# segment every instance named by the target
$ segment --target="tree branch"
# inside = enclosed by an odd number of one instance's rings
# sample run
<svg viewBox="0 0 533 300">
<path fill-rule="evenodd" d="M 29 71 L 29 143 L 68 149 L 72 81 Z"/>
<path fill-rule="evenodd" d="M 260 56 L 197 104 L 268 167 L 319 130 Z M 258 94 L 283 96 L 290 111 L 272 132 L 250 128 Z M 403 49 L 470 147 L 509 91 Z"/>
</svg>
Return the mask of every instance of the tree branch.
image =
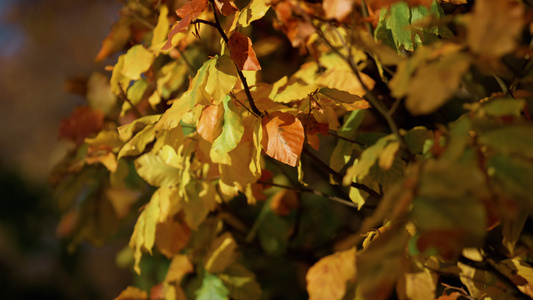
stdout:
<svg viewBox="0 0 533 300">
<path fill-rule="evenodd" d="M 249 102 L 251 109 L 256 117 L 260 117 L 263 115 L 257 107 L 251 94 L 250 89 L 247 83 L 247 81 L 243 73 L 234 62 L 239 77 L 243 85 L 244 90 Z M 217 29 L 217 30 L 228 47 L 229 47 L 229 40 L 222 27 L 221 27 L 217 12 L 216 11 L 216 6 L 213 0 L 208 0 L 211 4 L 213 11 L 215 22 L 211 22 L 199 19 L 193 22 L 203 23 L 212 26 Z"/>
</svg>

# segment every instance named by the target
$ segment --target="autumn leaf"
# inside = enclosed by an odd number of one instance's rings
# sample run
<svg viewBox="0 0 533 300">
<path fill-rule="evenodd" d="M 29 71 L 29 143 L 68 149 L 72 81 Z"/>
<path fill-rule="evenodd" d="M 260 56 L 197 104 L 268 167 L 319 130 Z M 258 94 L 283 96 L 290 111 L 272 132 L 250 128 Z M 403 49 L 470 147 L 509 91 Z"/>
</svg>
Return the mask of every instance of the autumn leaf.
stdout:
<svg viewBox="0 0 533 300">
<path fill-rule="evenodd" d="M 215 275 L 208 273 L 206 273 L 202 281 L 202 285 L 196 292 L 196 300 L 227 300 L 228 298 L 229 292 L 220 278 Z"/>
<path fill-rule="evenodd" d="M 185 275 L 194 271 L 194 267 L 189 258 L 185 255 L 178 254 L 173 257 L 168 268 L 167 273 L 165 277 L 165 282 L 176 283 L 180 283 L 182 279 Z"/>
<path fill-rule="evenodd" d="M 211 247 L 206 257 L 205 267 L 208 272 L 213 273 L 218 273 L 222 272 L 231 264 L 232 264 L 236 257 L 234 256 L 236 255 L 235 250 L 237 246 L 236 242 L 228 231 L 222 235 L 213 240 Z"/>
<path fill-rule="evenodd" d="M 270 206 L 272 210 L 277 214 L 281 216 L 287 216 L 295 209 L 299 206 L 299 202 L 298 195 L 294 190 L 290 190 L 284 189 L 275 194 L 272 198 L 270 202 Z"/>
<path fill-rule="evenodd" d="M 180 252 L 187 244 L 191 233 L 189 228 L 184 224 L 178 220 L 174 217 L 171 217 L 165 221 L 157 224 L 156 233 L 156 237 L 155 244 L 159 251 L 169 259 Z"/>
<path fill-rule="evenodd" d="M 230 0 L 215 0 L 215 3 L 218 9 L 222 15 L 227 16 L 228 16 L 237 11 L 238 11 L 238 9 L 234 2 Z"/>
<path fill-rule="evenodd" d="M 224 98 L 228 95 L 233 88 L 237 82 L 237 71 L 234 64 L 231 59 L 227 55 L 223 55 L 211 61 L 211 63 L 207 72 L 207 78 L 205 84 L 205 90 L 208 94 L 212 96 L 214 101 L 213 104 L 218 104 L 222 102 Z"/>
<path fill-rule="evenodd" d="M 131 34 L 130 25 L 131 25 L 129 21 L 124 19 L 122 19 L 113 26 L 110 33 L 106 37 L 102 43 L 102 45 L 95 59 L 96 62 L 100 62 L 112 54 L 121 50 L 126 45 Z"/>
<path fill-rule="evenodd" d="M 172 46 L 172 40 L 173 36 L 180 32 L 182 32 L 186 30 L 192 21 L 195 21 L 198 16 L 207 8 L 208 2 L 207 0 L 191 0 L 183 5 L 180 9 L 176 10 L 177 15 L 182 18 L 171 30 L 168 35 L 168 39 L 166 43 L 162 48 L 162 50 L 169 50 Z"/>
<path fill-rule="evenodd" d="M 340 251 L 322 258 L 309 269 L 306 276 L 307 286 L 307 290 L 309 294 L 309 299 L 314 300 L 327 300 L 342 299 L 346 291 L 346 284 L 349 282 L 354 282 L 356 277 L 356 248 L 351 248 L 344 251 Z"/>
<path fill-rule="evenodd" d="M 222 127 L 222 131 L 218 137 L 213 141 L 213 145 L 210 152 L 210 156 L 213 162 L 221 163 L 231 165 L 231 158 L 227 153 L 236 148 L 244 133 L 244 128 L 242 122 L 242 116 L 234 110 L 237 110 L 233 104 L 230 96 L 226 96 L 224 100 L 224 124 Z"/>
<path fill-rule="evenodd" d="M 247 71 L 254 71 L 261 70 L 261 66 L 260 66 L 255 53 L 252 47 L 252 43 L 250 38 L 236 31 L 231 34 L 229 38 L 228 44 L 230 49 L 231 58 L 235 63 L 240 70 Z"/>
<path fill-rule="evenodd" d="M 302 151 L 304 136 L 304 132 L 303 127 L 299 119 L 290 114 L 277 112 L 262 118 L 263 134 L 262 144 L 266 154 L 276 159 L 293 167 L 297 165 Z"/>
<path fill-rule="evenodd" d="M 103 112 L 99 110 L 94 110 L 87 106 L 78 106 L 70 116 L 62 121 L 59 128 L 59 136 L 78 145 L 82 144 L 86 138 L 96 133 L 101 130 L 104 123 L 104 119 L 105 117 Z"/>
<path fill-rule="evenodd" d="M 136 287 L 130 286 L 129 286 L 118 295 L 114 300 L 147 300 L 148 298 L 148 294 L 144 291 Z"/>
<path fill-rule="evenodd" d="M 224 112 L 223 105 L 211 105 L 204 108 L 197 125 L 197 130 L 200 136 L 211 143 L 220 135 L 222 131 L 222 127 L 224 120 L 223 116 Z"/>
<path fill-rule="evenodd" d="M 326 0 L 323 2 L 323 6 L 325 13 L 327 19 L 335 19 L 341 21 L 351 13 L 353 8 L 353 4 L 354 4 L 353 0 Z"/>
<path fill-rule="evenodd" d="M 123 75 L 130 79 L 135 80 L 141 79 L 141 74 L 148 70 L 152 64 L 155 56 L 152 52 L 147 49 L 142 45 L 135 45 L 127 51 L 127 52 L 124 56 L 124 64 L 121 70 L 122 75 Z M 124 91 L 127 87 L 123 87 Z"/>
<path fill-rule="evenodd" d="M 236 18 L 236 23 L 243 27 L 247 27 L 254 21 L 262 18 L 266 13 L 270 7 L 270 2 L 267 0 L 251 0 L 245 8 L 241 10 Z"/>
<path fill-rule="evenodd" d="M 510 0 L 481 0 L 475 2 L 473 12 L 468 23 L 467 42 L 473 51 L 481 54 L 496 57 L 504 55 L 514 50 L 517 45 L 517 40 L 524 24 L 524 8 L 522 4 L 518 2 Z"/>
</svg>

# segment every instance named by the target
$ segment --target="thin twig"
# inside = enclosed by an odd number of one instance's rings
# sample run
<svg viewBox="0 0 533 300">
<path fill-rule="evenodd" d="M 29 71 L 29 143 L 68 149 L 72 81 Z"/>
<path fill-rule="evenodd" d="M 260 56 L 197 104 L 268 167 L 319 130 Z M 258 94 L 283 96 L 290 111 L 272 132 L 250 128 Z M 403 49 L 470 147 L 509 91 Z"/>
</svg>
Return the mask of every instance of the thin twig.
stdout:
<svg viewBox="0 0 533 300">
<path fill-rule="evenodd" d="M 143 115 L 138 109 L 131 101 L 127 96 L 124 90 L 121 85 L 119 85 L 120 93 L 121 91 L 119 98 L 126 102 L 130 105 L 132 110 L 138 119 L 139 118 L 143 117 Z"/>
<path fill-rule="evenodd" d="M 357 208 L 359 207 L 356 204 L 351 201 L 338 197 L 330 195 L 325 194 L 319 191 L 314 190 L 310 188 L 292 186 L 288 186 L 279 184 L 272 183 L 260 181 L 256 182 L 265 185 L 269 185 L 282 188 L 287 189 L 293 190 L 299 192 L 311 193 L 318 196 L 324 197 L 341 204 L 352 207 Z"/>
<path fill-rule="evenodd" d="M 263 115 L 257 107 L 251 94 L 249 86 L 248 86 L 246 78 L 243 73 L 238 67 L 234 61 L 234 63 L 239 77 L 242 83 L 252 111 L 256 117 L 260 117 Z M 219 33 L 228 47 L 229 47 L 229 40 L 222 27 L 221 27 L 217 12 L 216 11 L 216 6 L 213 0 L 208 0 L 211 4 L 213 10 L 213 14 L 216 22 L 205 21 L 205 20 L 198 19 L 194 22 L 203 23 L 212 26 L 217 29 Z"/>
<path fill-rule="evenodd" d="M 341 174 L 334 170 L 328 165 L 322 161 L 312 153 L 306 148 L 303 148 L 303 152 L 302 153 L 309 157 L 312 160 L 323 169 L 333 176 L 338 182 L 342 182 L 343 181 L 343 177 Z M 379 198 L 383 196 L 379 193 L 378 193 L 369 187 L 363 184 L 359 183 L 351 182 L 350 186 L 361 190 L 365 192 L 366 192 L 372 196 Z"/>
<path fill-rule="evenodd" d="M 345 137 L 341 136 L 334 132 L 335 131 L 330 130 L 328 133 L 328 134 L 333 136 L 334 137 L 348 142 L 362 146 L 366 146 L 365 144 L 358 142 L 354 140 L 349 139 Z"/>
<path fill-rule="evenodd" d="M 393 134 L 396 136 L 402 147 L 412 158 L 413 156 L 402 137 L 396 124 L 392 117 L 387 110 L 387 109 L 377 98 L 364 82 L 358 69 L 356 64 L 351 56 L 351 52 L 348 46 L 342 38 L 342 36 L 340 39 L 343 46 L 347 52 L 347 56 L 343 55 L 338 49 L 333 46 L 325 36 L 321 29 L 313 24 L 318 34 L 331 50 L 341 57 L 341 58 L 347 62 L 350 68 L 358 80 L 362 87 L 366 93 L 364 97 L 371 105 L 373 107 L 380 113 L 387 123 Z"/>
</svg>

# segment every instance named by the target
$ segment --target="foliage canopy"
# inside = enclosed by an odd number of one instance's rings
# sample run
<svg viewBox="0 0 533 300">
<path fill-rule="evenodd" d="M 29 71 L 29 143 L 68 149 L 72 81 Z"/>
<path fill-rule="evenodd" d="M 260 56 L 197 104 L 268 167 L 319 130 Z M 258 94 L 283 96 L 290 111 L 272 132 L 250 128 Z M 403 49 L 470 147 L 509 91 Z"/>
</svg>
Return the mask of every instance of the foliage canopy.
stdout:
<svg viewBox="0 0 533 300">
<path fill-rule="evenodd" d="M 107 68 L 111 76 L 96 72 L 87 80 L 87 106 L 80 107 L 61 124 L 60 136 L 74 145 L 68 156 L 55 168 L 52 177 L 63 216 L 58 229 L 59 236 L 71 238 L 71 249 L 85 240 L 100 245 L 117 235 L 131 236 L 129 246 L 117 255 L 118 265 L 131 267 L 139 276 L 116 299 L 273 299 L 387 299 L 393 297 L 401 299 L 503 299 L 533 297 L 532 234 L 524 230 L 533 207 L 533 128 L 530 116 L 533 96 L 532 27 L 533 8 L 530 1 L 500 0 L 325 0 L 321 1 L 273 0 L 175 0 L 125 0 L 119 19 L 103 42 L 97 61 L 113 56 L 117 63 Z"/>
</svg>

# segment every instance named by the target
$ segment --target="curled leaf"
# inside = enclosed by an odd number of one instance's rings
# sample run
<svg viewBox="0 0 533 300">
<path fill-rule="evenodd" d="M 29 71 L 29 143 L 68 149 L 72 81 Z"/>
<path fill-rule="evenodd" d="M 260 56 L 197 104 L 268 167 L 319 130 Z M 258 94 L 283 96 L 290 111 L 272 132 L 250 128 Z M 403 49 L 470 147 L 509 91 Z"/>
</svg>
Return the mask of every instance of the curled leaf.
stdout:
<svg viewBox="0 0 533 300">
<path fill-rule="evenodd" d="M 233 32 L 229 39 L 228 43 L 230 48 L 231 58 L 235 63 L 240 70 L 247 71 L 254 71 L 261 70 L 261 67 L 258 61 L 255 53 L 252 47 L 252 43 L 250 38 L 238 32 Z"/>
<path fill-rule="evenodd" d="M 301 154 L 304 140 L 304 130 L 300 120 L 291 114 L 277 112 L 262 119 L 263 133 L 262 145 L 265 150 L 266 154 L 286 164 L 293 166 L 293 167 L 297 165 Z"/>
</svg>

